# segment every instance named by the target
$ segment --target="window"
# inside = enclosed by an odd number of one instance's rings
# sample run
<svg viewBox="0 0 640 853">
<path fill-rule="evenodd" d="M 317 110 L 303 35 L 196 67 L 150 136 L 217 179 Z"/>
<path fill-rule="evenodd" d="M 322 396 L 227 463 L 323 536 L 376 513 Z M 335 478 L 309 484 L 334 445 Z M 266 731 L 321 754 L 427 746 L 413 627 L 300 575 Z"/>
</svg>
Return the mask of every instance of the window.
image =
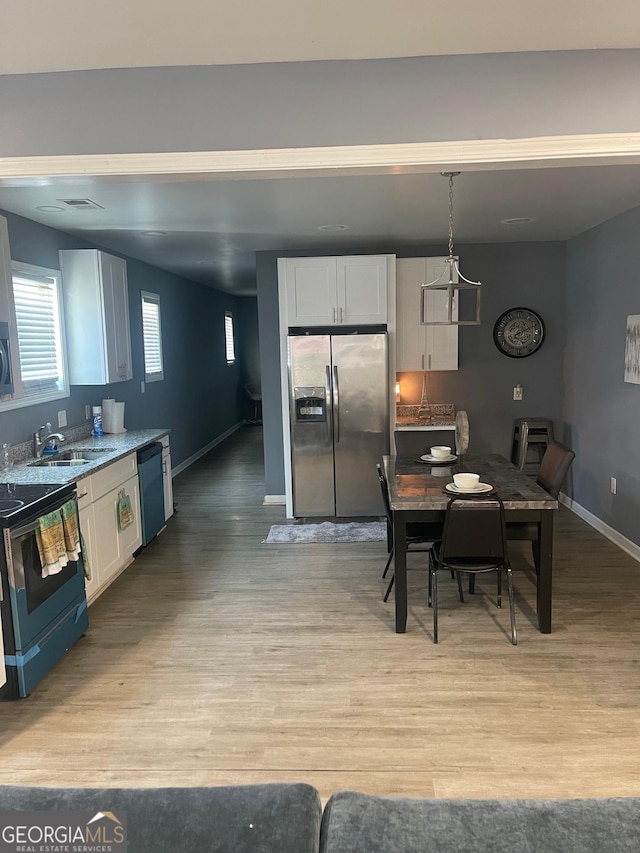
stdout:
<svg viewBox="0 0 640 853">
<path fill-rule="evenodd" d="M 160 298 L 158 294 L 142 291 L 141 295 L 142 301 L 142 319 L 144 352 L 145 378 L 146 382 L 158 381 L 163 379 L 163 368 L 160 309 Z"/>
<path fill-rule="evenodd" d="M 233 321 L 233 315 L 229 312 L 225 312 L 225 347 L 227 364 L 233 364 L 235 361 L 234 334 Z"/>
<path fill-rule="evenodd" d="M 69 396 L 64 340 L 61 281 L 60 272 L 20 262 L 11 262 L 13 304 L 18 345 L 18 365 L 14 364 L 14 377 L 19 367 L 19 377 L 16 377 L 14 399 L 7 404 L 7 408 L 26 405 Z"/>
</svg>

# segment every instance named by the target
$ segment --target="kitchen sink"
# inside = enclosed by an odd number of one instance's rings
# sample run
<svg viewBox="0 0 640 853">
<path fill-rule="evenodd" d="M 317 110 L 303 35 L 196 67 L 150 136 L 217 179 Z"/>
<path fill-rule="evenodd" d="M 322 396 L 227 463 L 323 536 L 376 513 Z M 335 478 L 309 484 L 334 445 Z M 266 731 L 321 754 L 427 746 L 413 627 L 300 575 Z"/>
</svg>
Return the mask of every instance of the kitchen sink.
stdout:
<svg viewBox="0 0 640 853">
<path fill-rule="evenodd" d="M 64 467 L 79 466 L 87 464 L 93 461 L 97 457 L 113 451 L 113 448 L 85 448 L 62 451 L 52 456 L 44 456 L 40 459 L 31 463 L 30 466 L 55 467 Z"/>
</svg>

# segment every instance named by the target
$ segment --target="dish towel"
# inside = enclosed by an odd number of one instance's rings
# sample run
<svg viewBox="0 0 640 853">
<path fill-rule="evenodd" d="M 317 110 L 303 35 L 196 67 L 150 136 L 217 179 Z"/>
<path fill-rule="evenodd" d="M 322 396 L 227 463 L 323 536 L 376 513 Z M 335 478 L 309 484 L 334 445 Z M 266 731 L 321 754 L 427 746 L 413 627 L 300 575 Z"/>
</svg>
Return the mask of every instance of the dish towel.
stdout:
<svg viewBox="0 0 640 853">
<path fill-rule="evenodd" d="M 36 532 L 36 538 L 42 569 L 42 578 L 58 573 L 71 561 L 76 561 L 81 552 L 77 511 L 75 500 L 69 500 L 59 509 L 42 516 L 38 521 L 39 526 Z"/>
</svg>

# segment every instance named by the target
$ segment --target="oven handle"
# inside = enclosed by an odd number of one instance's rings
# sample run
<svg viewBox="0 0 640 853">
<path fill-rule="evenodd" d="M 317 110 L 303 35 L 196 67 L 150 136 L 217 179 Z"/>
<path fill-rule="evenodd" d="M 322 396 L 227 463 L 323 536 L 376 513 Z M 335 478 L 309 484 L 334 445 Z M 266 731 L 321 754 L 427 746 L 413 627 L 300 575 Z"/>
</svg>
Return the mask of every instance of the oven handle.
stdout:
<svg viewBox="0 0 640 853">
<path fill-rule="evenodd" d="M 39 517 L 20 527 L 14 528 L 8 528 L 8 532 L 12 540 L 20 538 L 33 532 L 39 528 Z M 75 499 L 75 494 L 71 494 L 57 502 L 53 505 L 43 508 L 43 515 L 46 515 L 60 508 L 71 499 Z"/>
</svg>

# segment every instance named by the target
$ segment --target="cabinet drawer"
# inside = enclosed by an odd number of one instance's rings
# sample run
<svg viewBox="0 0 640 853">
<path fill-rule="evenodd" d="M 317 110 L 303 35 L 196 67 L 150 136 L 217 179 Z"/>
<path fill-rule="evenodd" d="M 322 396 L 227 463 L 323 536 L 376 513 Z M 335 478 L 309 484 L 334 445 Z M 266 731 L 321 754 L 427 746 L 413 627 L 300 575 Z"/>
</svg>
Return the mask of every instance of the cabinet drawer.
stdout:
<svg viewBox="0 0 640 853">
<path fill-rule="evenodd" d="M 102 470 L 99 471 L 82 481 L 78 482 L 78 490 L 79 494 L 89 490 L 91 495 L 91 501 L 95 501 L 111 490 L 118 487 L 131 477 L 137 473 L 137 467 L 136 454 L 132 453 L 127 456 L 110 464 Z M 87 480 L 91 480 L 87 490 L 84 485 Z"/>
<path fill-rule="evenodd" d="M 78 480 L 76 484 L 77 490 L 77 497 L 78 507 L 80 510 L 85 507 L 88 507 L 94 500 L 92 488 L 92 479 L 91 475 Z"/>
</svg>

